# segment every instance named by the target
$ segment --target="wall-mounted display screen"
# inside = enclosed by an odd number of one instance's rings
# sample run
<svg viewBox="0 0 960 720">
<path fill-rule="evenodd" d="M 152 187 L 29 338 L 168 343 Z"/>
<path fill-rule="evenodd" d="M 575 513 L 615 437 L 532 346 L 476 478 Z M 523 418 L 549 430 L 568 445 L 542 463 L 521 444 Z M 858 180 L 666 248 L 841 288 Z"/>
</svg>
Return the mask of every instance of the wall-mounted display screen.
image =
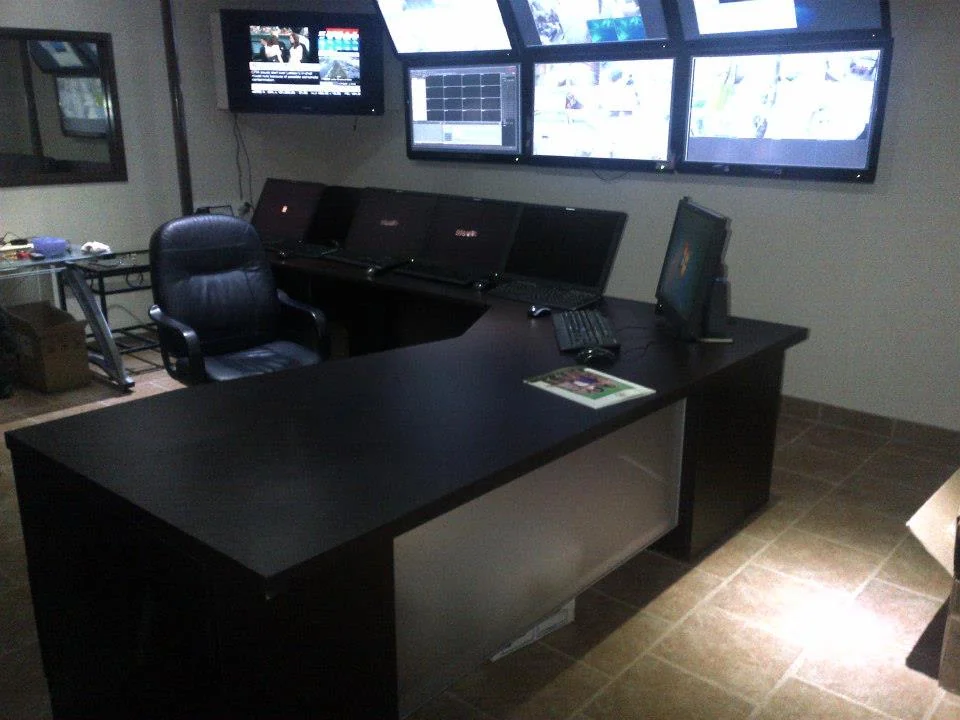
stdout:
<svg viewBox="0 0 960 720">
<path fill-rule="evenodd" d="M 886 0 L 678 0 L 684 36 L 689 39 L 704 37 L 753 34 L 762 32 L 801 33 L 879 29 L 885 26 Z"/>
<path fill-rule="evenodd" d="M 523 44 L 526 48 L 557 45 L 581 45 L 597 43 L 623 43 L 662 39 L 668 36 L 661 0 L 510 0 Z"/>
<path fill-rule="evenodd" d="M 405 68 L 407 103 L 407 154 L 412 157 L 434 153 L 479 156 L 519 156 L 522 141 L 520 67 L 515 63 L 498 64 L 409 66 Z"/>
<path fill-rule="evenodd" d="M 533 68 L 533 100 L 532 155 L 537 158 L 562 158 L 583 160 L 668 162 L 669 156 L 674 60 L 669 57 L 636 60 L 610 60 L 583 62 L 536 63 Z"/>
<path fill-rule="evenodd" d="M 432 53 L 510 51 L 512 47 L 497 0 L 375 0 L 398 55 L 405 56 Z"/>
<path fill-rule="evenodd" d="M 744 55 L 715 55 L 692 57 L 689 115 L 683 161 L 710 165 L 719 171 L 749 167 L 774 169 L 778 173 L 793 169 L 872 171 L 875 164 L 883 97 L 884 51 L 878 47 L 855 50 Z"/>
<path fill-rule="evenodd" d="M 284 12 L 235 11 L 225 10 L 220 12 L 229 108 L 241 112 L 304 112 L 340 114 L 381 114 L 383 109 L 382 29 L 375 15 L 343 15 Z"/>
</svg>

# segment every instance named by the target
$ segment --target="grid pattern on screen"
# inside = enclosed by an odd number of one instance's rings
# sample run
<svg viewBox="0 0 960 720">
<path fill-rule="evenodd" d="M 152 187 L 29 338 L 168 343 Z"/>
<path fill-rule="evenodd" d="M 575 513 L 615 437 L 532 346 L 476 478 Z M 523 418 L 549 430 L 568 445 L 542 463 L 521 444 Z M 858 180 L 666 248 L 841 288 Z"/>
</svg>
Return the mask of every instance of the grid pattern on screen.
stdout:
<svg viewBox="0 0 960 720">
<path fill-rule="evenodd" d="M 501 90 L 501 77 L 499 73 L 445 73 L 434 75 L 429 75 L 425 77 L 427 110 L 427 120 L 441 122 L 501 122 L 503 101 Z"/>
</svg>

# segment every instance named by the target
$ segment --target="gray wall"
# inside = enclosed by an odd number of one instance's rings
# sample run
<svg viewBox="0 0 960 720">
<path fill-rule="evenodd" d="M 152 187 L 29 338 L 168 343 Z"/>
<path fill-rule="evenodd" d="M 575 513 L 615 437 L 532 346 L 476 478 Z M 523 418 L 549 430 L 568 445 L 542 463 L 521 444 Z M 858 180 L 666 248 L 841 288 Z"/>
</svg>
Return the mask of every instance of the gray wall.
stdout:
<svg viewBox="0 0 960 720">
<path fill-rule="evenodd" d="M 628 211 L 630 217 L 609 287 L 610 294 L 650 300 L 677 199 L 684 194 L 733 218 L 734 232 L 727 256 L 736 314 L 808 326 L 811 340 L 789 352 L 785 391 L 793 396 L 960 431 L 960 252 L 958 248 L 960 167 L 955 139 L 960 136 L 960 17 L 952 0 L 891 0 L 895 41 L 892 79 L 877 181 L 871 185 L 674 176 L 409 161 L 405 156 L 399 64 L 387 52 L 387 114 L 376 118 L 322 118 L 246 115 L 237 118 L 253 174 L 238 181 L 233 116 L 216 108 L 209 14 L 219 7 L 310 7 L 351 11 L 372 11 L 372 2 L 258 3 L 173 0 L 186 111 L 194 193 L 197 204 L 255 200 L 264 179 L 273 176 L 362 185 L 370 184 Z M 99 30 L 113 32 L 130 179 L 129 183 L 0 191 L 0 230 L 104 240 L 119 248 L 144 247 L 151 228 L 179 210 L 158 1 L 144 4 L 107 0 L 67 1 L 0 8 L 0 24 Z"/>
</svg>

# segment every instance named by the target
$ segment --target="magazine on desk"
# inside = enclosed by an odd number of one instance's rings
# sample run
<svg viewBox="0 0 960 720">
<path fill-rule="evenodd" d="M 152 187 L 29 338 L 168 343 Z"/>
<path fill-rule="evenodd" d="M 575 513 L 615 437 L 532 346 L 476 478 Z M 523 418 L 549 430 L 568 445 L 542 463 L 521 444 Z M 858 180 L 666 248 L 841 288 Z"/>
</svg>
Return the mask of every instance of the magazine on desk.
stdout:
<svg viewBox="0 0 960 720">
<path fill-rule="evenodd" d="M 606 407 L 635 398 L 653 394 L 655 390 L 614 376 L 595 369 L 583 366 L 570 366 L 525 379 L 523 382 L 589 407 L 598 408 Z"/>
</svg>

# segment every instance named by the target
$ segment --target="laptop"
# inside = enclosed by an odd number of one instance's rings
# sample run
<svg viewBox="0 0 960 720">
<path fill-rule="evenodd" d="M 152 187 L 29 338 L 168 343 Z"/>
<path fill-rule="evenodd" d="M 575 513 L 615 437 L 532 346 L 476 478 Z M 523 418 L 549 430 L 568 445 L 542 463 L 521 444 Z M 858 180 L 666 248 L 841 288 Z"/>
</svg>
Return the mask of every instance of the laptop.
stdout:
<svg viewBox="0 0 960 720">
<path fill-rule="evenodd" d="M 500 283 L 488 292 L 495 296 L 564 310 L 581 309 L 597 302 L 602 298 L 620 242 L 627 217 L 623 212 L 538 205 L 524 205 L 517 230 L 508 255 Z"/>
<path fill-rule="evenodd" d="M 268 178 L 264 184 L 250 222 L 257 231 L 264 245 L 272 249 L 294 249 L 300 244 L 306 242 L 310 235 L 318 205 L 326 187 L 320 183 L 272 178 Z"/>
<path fill-rule="evenodd" d="M 408 262 L 421 251 L 430 223 L 437 196 L 432 194 L 410 191 L 376 188 L 364 188 L 344 244 L 325 257 L 331 260 L 381 270 L 392 268 Z"/>
<path fill-rule="evenodd" d="M 501 272 L 519 220 L 521 208 L 520 203 L 454 196 L 439 196 L 433 212 L 433 218 L 422 249 L 409 264 L 399 269 L 399 273 L 431 280 L 459 285 L 469 285 L 479 281 L 489 280 Z"/>
</svg>

